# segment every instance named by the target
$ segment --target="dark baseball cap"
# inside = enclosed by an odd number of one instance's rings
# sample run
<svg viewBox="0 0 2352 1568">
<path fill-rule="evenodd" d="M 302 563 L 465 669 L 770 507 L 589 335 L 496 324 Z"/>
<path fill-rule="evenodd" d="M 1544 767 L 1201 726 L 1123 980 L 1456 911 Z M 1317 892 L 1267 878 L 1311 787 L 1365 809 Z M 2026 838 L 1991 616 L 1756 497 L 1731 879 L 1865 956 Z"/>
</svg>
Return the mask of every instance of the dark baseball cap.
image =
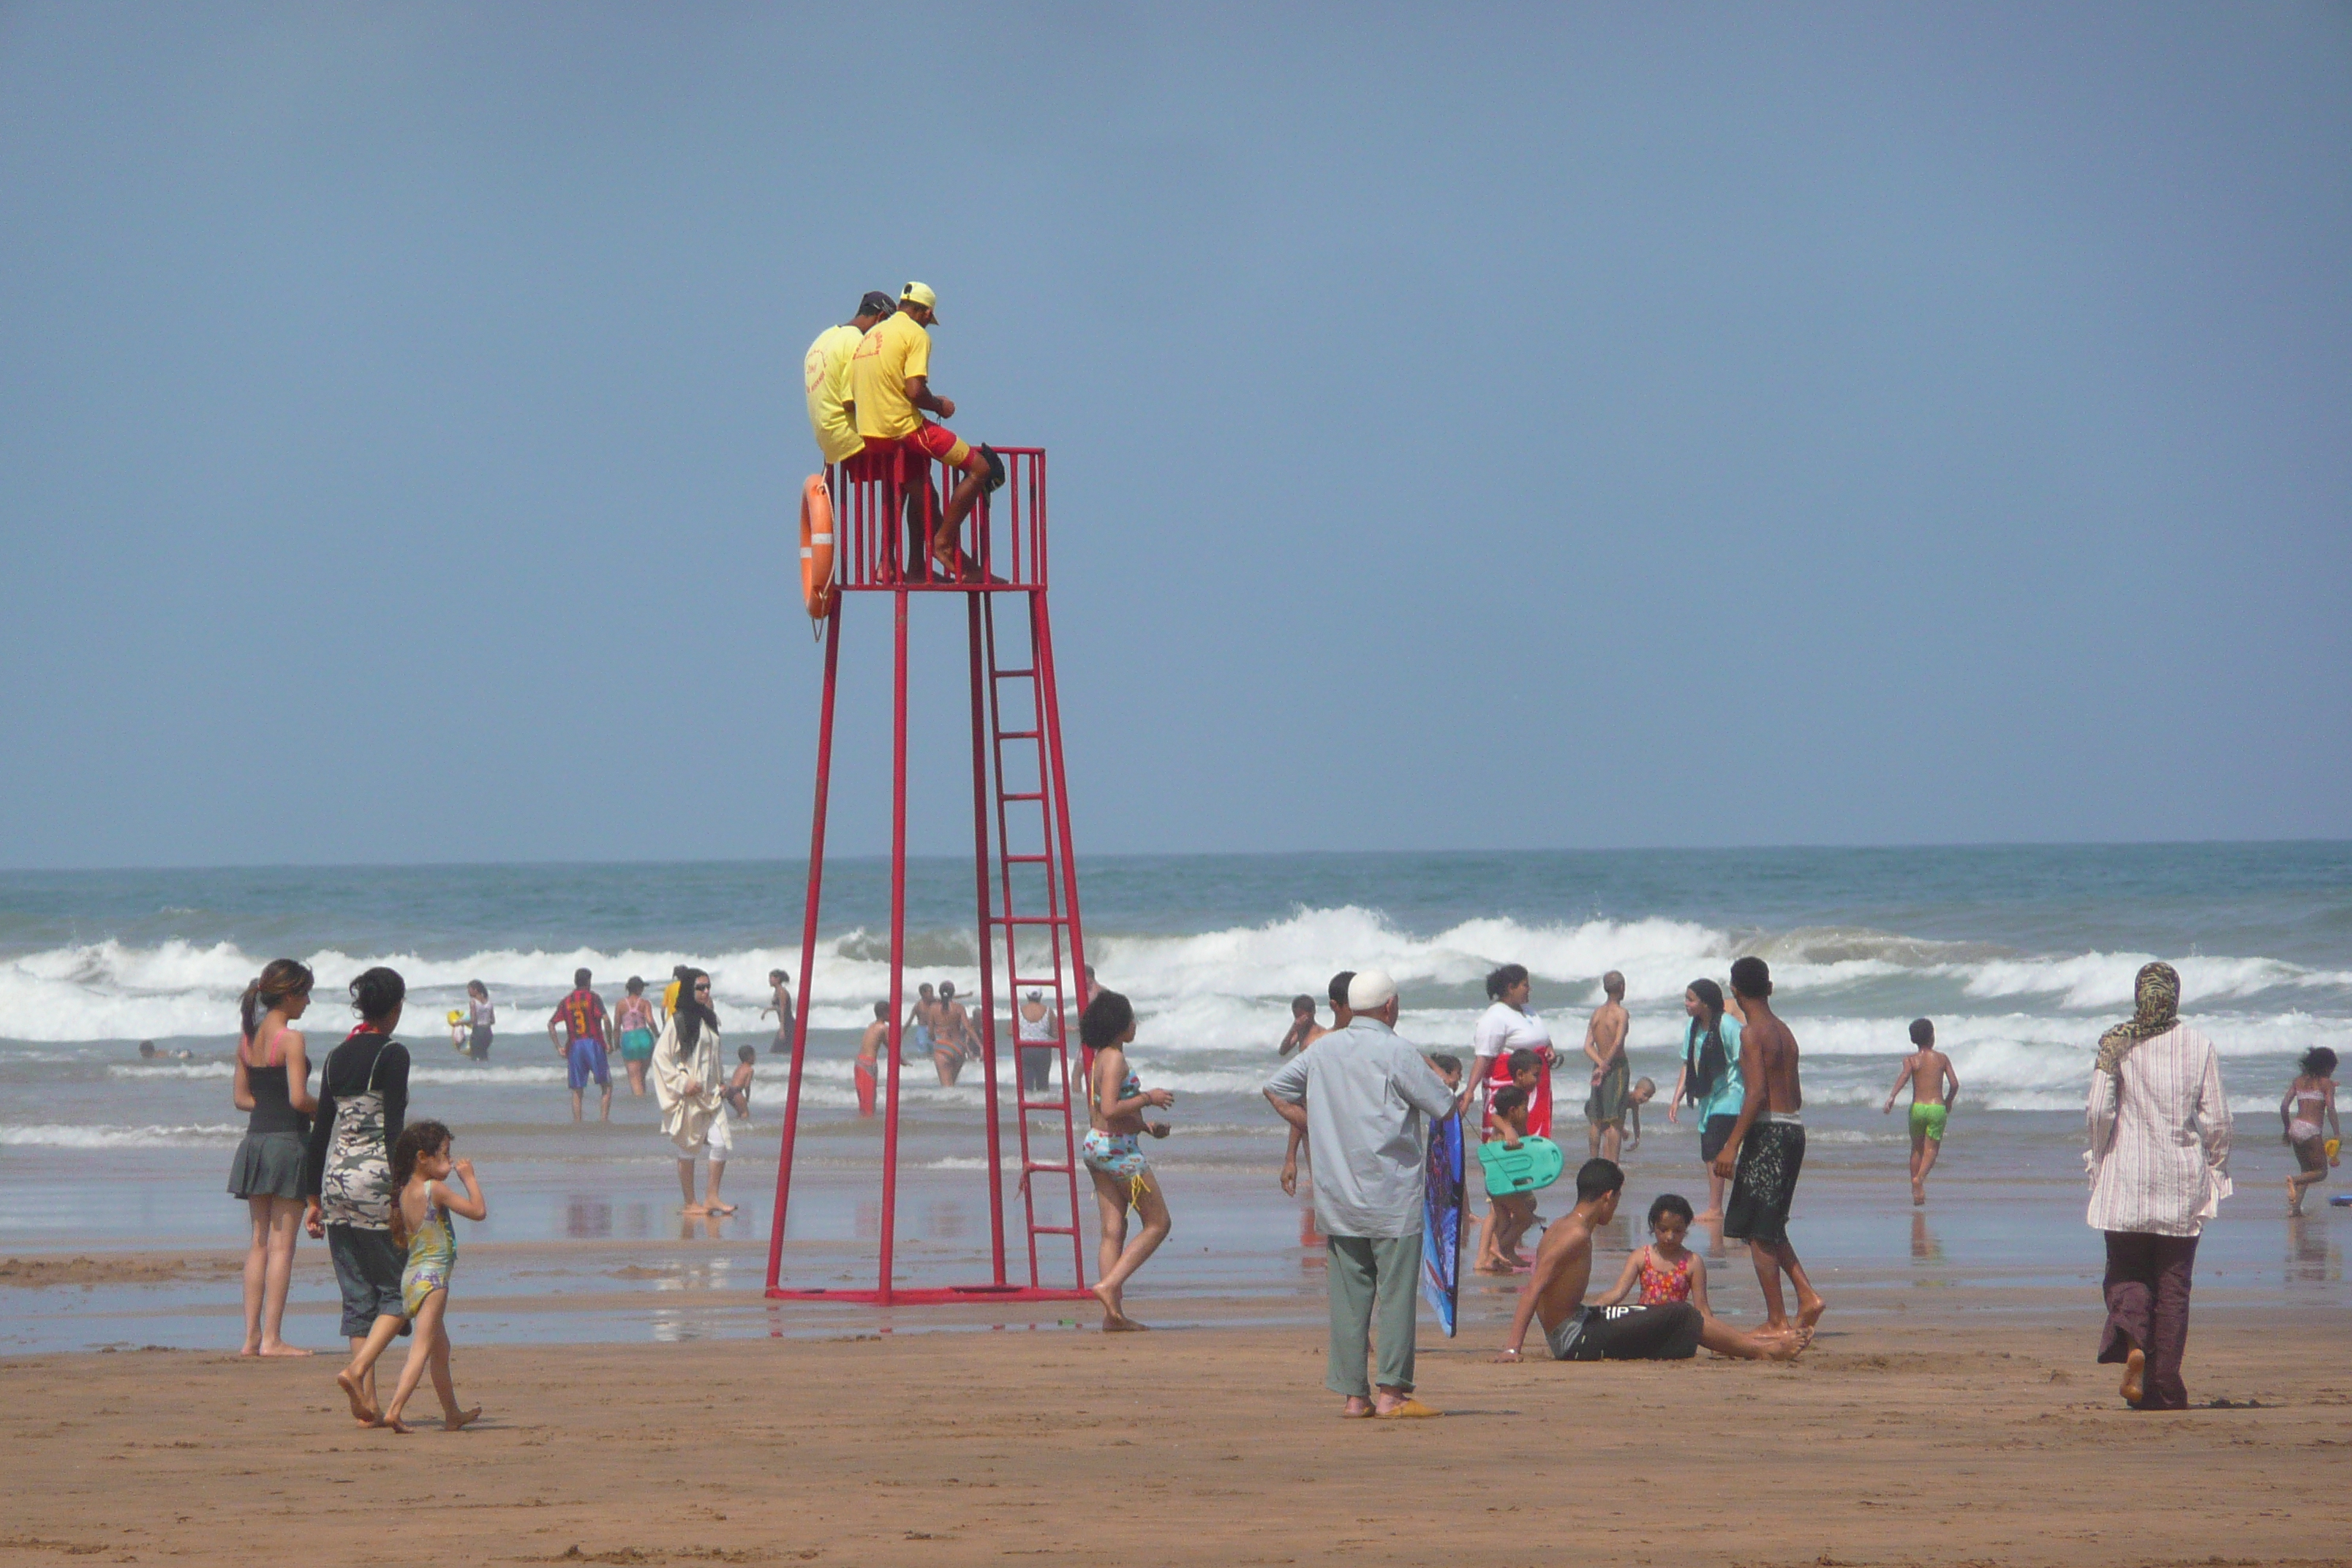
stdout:
<svg viewBox="0 0 2352 1568">
<path fill-rule="evenodd" d="M 885 292 L 868 290 L 863 297 L 856 314 L 886 317 L 894 314 L 897 307 L 893 299 Z"/>
</svg>

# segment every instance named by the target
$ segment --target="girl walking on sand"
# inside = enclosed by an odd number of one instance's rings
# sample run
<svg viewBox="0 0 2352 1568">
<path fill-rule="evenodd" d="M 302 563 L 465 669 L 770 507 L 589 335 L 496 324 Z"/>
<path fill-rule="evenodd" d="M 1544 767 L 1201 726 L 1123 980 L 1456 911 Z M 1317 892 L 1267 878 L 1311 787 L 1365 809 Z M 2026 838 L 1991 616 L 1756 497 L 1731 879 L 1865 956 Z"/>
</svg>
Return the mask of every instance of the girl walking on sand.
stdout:
<svg viewBox="0 0 2352 1568">
<path fill-rule="evenodd" d="M 298 1356 L 311 1353 L 284 1342 L 282 1322 L 303 1215 L 302 1177 L 310 1121 L 317 1104 L 310 1090 L 305 1037 L 290 1026 L 307 1010 L 313 984 L 312 971 L 294 960 L 275 960 L 247 987 L 240 1003 L 240 1037 L 233 1083 L 233 1104 L 249 1113 L 247 1132 L 235 1153 L 227 1191 L 247 1202 L 253 1230 L 244 1270 L 244 1356 Z"/>
<path fill-rule="evenodd" d="M 1129 1068 L 1125 1047 L 1136 1037 L 1136 1020 L 1129 1002 L 1117 992 L 1097 991 L 1081 1017 L 1081 1043 L 1095 1055 L 1088 1095 L 1089 1128 L 1080 1151 L 1095 1186 L 1100 1219 L 1097 1283 L 1091 1289 L 1105 1308 L 1104 1331 L 1136 1331 L 1147 1327 L 1123 1313 L 1123 1287 L 1168 1236 L 1172 1223 L 1161 1191 L 1137 1143 L 1140 1132 L 1163 1140 L 1171 1131 L 1167 1123 L 1142 1120 L 1144 1109 L 1172 1107 L 1173 1093 L 1161 1088 L 1146 1091 Z M 1129 1239 L 1127 1215 L 1131 1206 L 1143 1219 L 1142 1230 Z"/>
<path fill-rule="evenodd" d="M 443 1123 L 428 1120 L 406 1127 L 393 1148 L 392 1174 L 398 1194 L 394 1209 L 394 1240 L 406 1247 L 407 1263 L 402 1278 L 402 1303 L 414 1326 L 414 1342 L 391 1403 L 384 1409 L 380 1424 L 400 1434 L 411 1431 L 400 1416 L 428 1369 L 444 1412 L 446 1429 L 455 1431 L 478 1418 L 481 1407 L 462 1410 L 457 1406 L 451 1371 L 446 1314 L 457 1251 L 452 1215 L 479 1222 L 487 1217 L 486 1199 L 469 1161 L 453 1159 L 454 1136 Z M 454 1174 L 459 1185 L 447 1184 Z"/>
<path fill-rule="evenodd" d="M 2321 1046 L 2307 1051 L 2299 1063 L 2299 1069 L 2280 1106 L 2284 1139 L 2296 1156 L 2299 1170 L 2287 1179 L 2290 1216 L 2302 1215 L 2304 1198 L 2308 1188 L 2325 1181 L 2328 1167 L 2340 1163 L 2341 1126 L 2335 1098 L 2336 1087 L 2332 1075 L 2337 1064 L 2336 1054 Z M 2323 1114 L 2339 1148 L 2330 1148 L 2324 1137 Z"/>
</svg>

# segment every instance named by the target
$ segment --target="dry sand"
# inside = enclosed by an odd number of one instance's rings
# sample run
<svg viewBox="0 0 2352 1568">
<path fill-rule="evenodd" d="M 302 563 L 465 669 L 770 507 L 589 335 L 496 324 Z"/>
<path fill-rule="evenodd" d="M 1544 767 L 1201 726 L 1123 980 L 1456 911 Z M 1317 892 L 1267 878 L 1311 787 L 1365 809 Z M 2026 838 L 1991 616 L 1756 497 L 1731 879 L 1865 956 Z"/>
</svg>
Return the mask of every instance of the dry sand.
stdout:
<svg viewBox="0 0 2352 1568">
<path fill-rule="evenodd" d="M 0 1360 L 8 1497 L 0 1562 L 401 1563 L 1277 1563 L 1339 1560 L 1386 1563 L 2246 1563 L 2346 1562 L 2352 1373 L 2338 1342 L 2342 1315 L 2225 1309 L 2198 1317 L 2189 1368 L 2193 1399 L 2231 1403 L 2163 1415 L 2123 1409 L 2109 1370 L 2090 1364 L 2096 1307 L 1862 1322 L 1827 1336 L 1798 1364 L 1493 1365 L 1491 1328 L 1453 1343 L 1424 1331 L 1420 1380 L 1446 1417 L 1421 1423 L 1341 1422 L 1321 1384 L 1322 1336 L 1309 1329 L 1228 1326 L 1113 1338 L 1051 1327 L 835 1340 L 466 1348 L 458 1303 L 458 1391 L 488 1409 L 478 1428 L 400 1436 L 354 1428 L 331 1386 L 332 1358 L 265 1363 L 189 1351 L 82 1354 Z"/>
</svg>

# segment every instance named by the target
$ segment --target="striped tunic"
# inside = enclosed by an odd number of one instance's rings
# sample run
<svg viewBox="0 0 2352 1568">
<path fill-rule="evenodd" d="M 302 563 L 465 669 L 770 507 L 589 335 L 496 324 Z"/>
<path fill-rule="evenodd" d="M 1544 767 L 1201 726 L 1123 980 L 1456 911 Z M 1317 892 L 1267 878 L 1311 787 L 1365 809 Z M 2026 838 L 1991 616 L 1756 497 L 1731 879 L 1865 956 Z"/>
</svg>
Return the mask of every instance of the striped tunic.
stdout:
<svg viewBox="0 0 2352 1568">
<path fill-rule="evenodd" d="M 2095 1229 L 2194 1237 L 2233 1190 L 2226 1167 L 2232 1128 L 2210 1040 L 2184 1024 L 2138 1044 L 2122 1061 L 2118 1076 L 2095 1070 L 2086 1108 L 2089 1148 L 2084 1158 L 2092 1186 L 2086 1222 Z"/>
</svg>

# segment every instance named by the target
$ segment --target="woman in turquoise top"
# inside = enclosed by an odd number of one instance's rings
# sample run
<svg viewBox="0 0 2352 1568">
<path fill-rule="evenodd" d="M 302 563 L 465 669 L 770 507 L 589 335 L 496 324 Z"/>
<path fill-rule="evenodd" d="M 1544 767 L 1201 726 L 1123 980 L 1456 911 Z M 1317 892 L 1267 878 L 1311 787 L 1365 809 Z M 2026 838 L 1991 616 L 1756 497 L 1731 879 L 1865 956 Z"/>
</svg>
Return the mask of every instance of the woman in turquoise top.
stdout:
<svg viewBox="0 0 2352 1568">
<path fill-rule="evenodd" d="M 1741 1026 L 1738 1015 L 1727 1010 L 1725 994 L 1716 982 L 1702 977 L 1686 987 L 1685 1004 L 1690 1021 L 1686 1027 L 1684 1060 L 1668 1110 L 1668 1121 L 1676 1121 L 1682 1104 L 1691 1103 L 1701 1126 L 1701 1157 L 1707 1169 L 1710 1196 L 1708 1206 L 1699 1220 L 1721 1220 L 1725 1181 L 1712 1170 L 1712 1163 L 1724 1147 L 1740 1112 L 1745 1089 L 1738 1068 Z"/>
<path fill-rule="evenodd" d="M 446 1318 L 457 1250 L 452 1214 L 479 1222 L 487 1217 L 487 1203 L 469 1161 L 452 1159 L 453 1136 L 444 1123 L 427 1121 L 409 1124 L 394 1146 L 391 1163 L 395 1195 L 393 1212 L 393 1239 L 407 1247 L 407 1263 L 402 1279 L 403 1308 L 414 1322 L 414 1343 L 394 1396 L 380 1416 L 380 1425 L 405 1433 L 400 1415 L 428 1367 L 450 1431 L 457 1429 L 479 1417 L 480 1406 L 461 1411 L 455 1397 Z M 447 1184 L 454 1173 L 459 1185 Z"/>
</svg>

